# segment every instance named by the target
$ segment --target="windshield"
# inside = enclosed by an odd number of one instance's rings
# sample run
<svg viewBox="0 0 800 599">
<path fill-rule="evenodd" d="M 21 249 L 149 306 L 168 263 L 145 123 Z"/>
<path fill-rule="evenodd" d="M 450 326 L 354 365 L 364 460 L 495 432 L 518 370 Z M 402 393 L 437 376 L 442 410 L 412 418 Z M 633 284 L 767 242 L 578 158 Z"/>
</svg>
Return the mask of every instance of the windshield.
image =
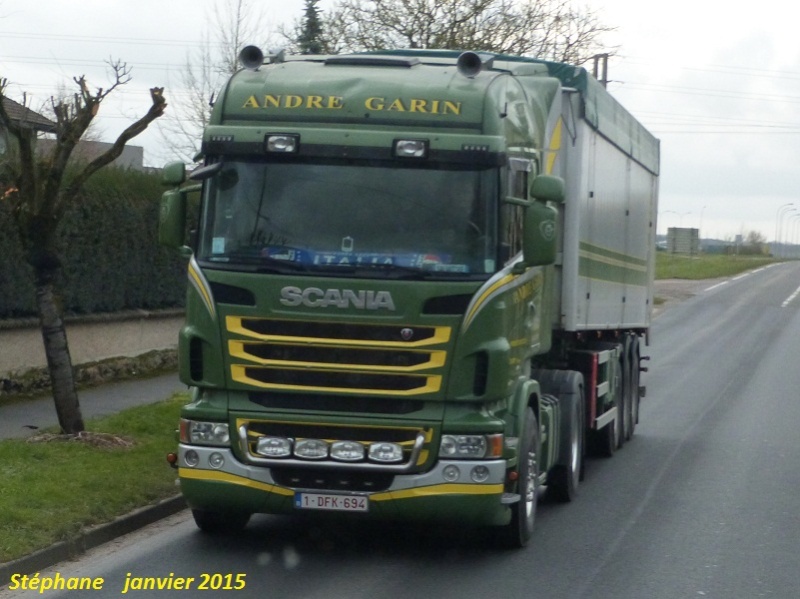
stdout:
<svg viewBox="0 0 800 599">
<path fill-rule="evenodd" d="M 342 270 L 375 276 L 398 270 L 430 274 L 486 274 L 495 272 L 497 170 L 399 168 L 397 164 L 357 162 L 316 164 L 228 161 L 208 183 L 198 250 L 200 260 L 230 265 L 252 265 L 291 270 Z"/>
</svg>

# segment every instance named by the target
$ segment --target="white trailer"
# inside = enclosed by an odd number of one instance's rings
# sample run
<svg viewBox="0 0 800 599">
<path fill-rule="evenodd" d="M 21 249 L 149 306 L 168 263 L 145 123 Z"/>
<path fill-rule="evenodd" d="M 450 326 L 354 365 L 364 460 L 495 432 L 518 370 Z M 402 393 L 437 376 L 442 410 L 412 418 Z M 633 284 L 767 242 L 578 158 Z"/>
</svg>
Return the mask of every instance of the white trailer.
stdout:
<svg viewBox="0 0 800 599">
<path fill-rule="evenodd" d="M 563 226 L 560 293 L 561 316 L 560 327 L 566 331 L 611 330 L 645 330 L 649 328 L 653 299 L 659 158 L 659 143 L 618 103 L 592 79 L 587 81 L 589 90 L 568 89 L 564 92 L 562 107 L 564 130 L 556 173 L 566 181 L 566 199 L 562 208 Z"/>
</svg>

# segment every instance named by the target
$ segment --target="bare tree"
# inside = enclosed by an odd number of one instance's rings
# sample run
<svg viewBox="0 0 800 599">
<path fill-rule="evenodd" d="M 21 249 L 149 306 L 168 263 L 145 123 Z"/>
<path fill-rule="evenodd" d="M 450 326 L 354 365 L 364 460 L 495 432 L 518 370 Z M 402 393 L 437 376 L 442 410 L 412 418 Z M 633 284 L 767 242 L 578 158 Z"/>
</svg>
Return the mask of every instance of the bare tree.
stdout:
<svg viewBox="0 0 800 599">
<path fill-rule="evenodd" d="M 253 10 L 253 3 L 246 0 L 218 0 L 207 21 L 214 24 L 211 30 L 205 32 L 203 42 L 195 51 L 187 55 L 185 65 L 180 75 L 180 86 L 183 90 L 179 101 L 174 102 L 170 117 L 158 124 L 165 146 L 172 158 L 176 157 L 190 163 L 194 161 L 200 149 L 202 131 L 209 121 L 214 98 L 226 79 L 238 69 L 238 53 L 244 46 L 255 43 L 266 47 L 268 40 L 264 39 L 263 12 Z"/>
<path fill-rule="evenodd" d="M 442 49 L 465 49 L 530 56 L 574 64 L 582 64 L 599 52 L 609 52 L 602 44 L 602 36 L 614 29 L 601 22 L 595 11 L 577 8 L 570 0 L 340 0 L 325 14 L 323 32 L 320 40 L 326 52 L 333 53 L 391 48 Z M 293 35 L 283 35 L 296 44 L 303 23 L 297 23 Z"/>
<path fill-rule="evenodd" d="M 67 205 L 78 197 L 84 185 L 91 176 L 120 156 L 127 142 L 143 132 L 149 124 L 163 114 L 166 106 L 162 88 L 152 88 L 150 92 L 152 104 L 145 115 L 125 129 L 107 151 L 89 162 L 76 167 L 71 160 L 73 152 L 98 113 L 102 103 L 113 91 L 131 80 L 130 71 L 125 62 L 111 62 L 114 80 L 108 89 L 91 90 L 84 76 L 74 78 L 79 90 L 69 98 L 51 99 L 55 122 L 56 142 L 50 154 L 39 158 L 35 150 L 36 132 L 25 120 L 11 119 L 3 104 L 7 88 L 7 79 L 0 80 L 0 123 L 11 135 L 15 147 L 3 164 L 1 197 L 10 204 L 16 228 L 35 276 L 35 293 L 45 352 L 59 424 L 64 433 L 75 434 L 84 429 L 63 317 L 63 309 L 58 300 L 58 283 L 62 265 L 56 246 L 56 232 Z"/>
<path fill-rule="evenodd" d="M 745 253 L 758 254 L 766 254 L 769 252 L 769 248 L 766 237 L 762 232 L 755 230 L 750 230 L 744 237 L 744 245 Z"/>
</svg>

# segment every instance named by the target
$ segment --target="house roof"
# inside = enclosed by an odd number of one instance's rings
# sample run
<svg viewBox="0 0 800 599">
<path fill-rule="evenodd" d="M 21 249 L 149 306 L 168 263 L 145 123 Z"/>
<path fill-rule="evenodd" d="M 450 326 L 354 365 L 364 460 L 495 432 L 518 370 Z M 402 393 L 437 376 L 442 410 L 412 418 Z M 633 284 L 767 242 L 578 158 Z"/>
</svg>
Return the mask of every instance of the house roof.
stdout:
<svg viewBox="0 0 800 599">
<path fill-rule="evenodd" d="M 31 125 L 35 131 L 50 132 L 55 132 L 56 126 L 55 122 L 15 101 L 5 97 L 2 98 L 3 106 L 11 120 L 15 121 L 24 122 Z"/>
</svg>

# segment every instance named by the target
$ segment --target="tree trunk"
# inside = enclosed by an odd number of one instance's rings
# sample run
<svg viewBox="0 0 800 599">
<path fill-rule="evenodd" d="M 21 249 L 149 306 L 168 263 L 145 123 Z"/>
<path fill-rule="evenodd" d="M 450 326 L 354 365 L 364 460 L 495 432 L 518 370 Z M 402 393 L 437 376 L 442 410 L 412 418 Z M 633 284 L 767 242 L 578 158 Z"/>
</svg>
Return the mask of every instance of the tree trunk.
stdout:
<svg viewBox="0 0 800 599">
<path fill-rule="evenodd" d="M 64 434 L 77 434 L 85 429 L 79 403 L 63 317 L 55 296 L 54 283 L 55 274 L 51 269 L 45 268 L 37 272 L 36 297 L 45 352 L 51 381 L 53 396 L 59 424 Z"/>
</svg>

